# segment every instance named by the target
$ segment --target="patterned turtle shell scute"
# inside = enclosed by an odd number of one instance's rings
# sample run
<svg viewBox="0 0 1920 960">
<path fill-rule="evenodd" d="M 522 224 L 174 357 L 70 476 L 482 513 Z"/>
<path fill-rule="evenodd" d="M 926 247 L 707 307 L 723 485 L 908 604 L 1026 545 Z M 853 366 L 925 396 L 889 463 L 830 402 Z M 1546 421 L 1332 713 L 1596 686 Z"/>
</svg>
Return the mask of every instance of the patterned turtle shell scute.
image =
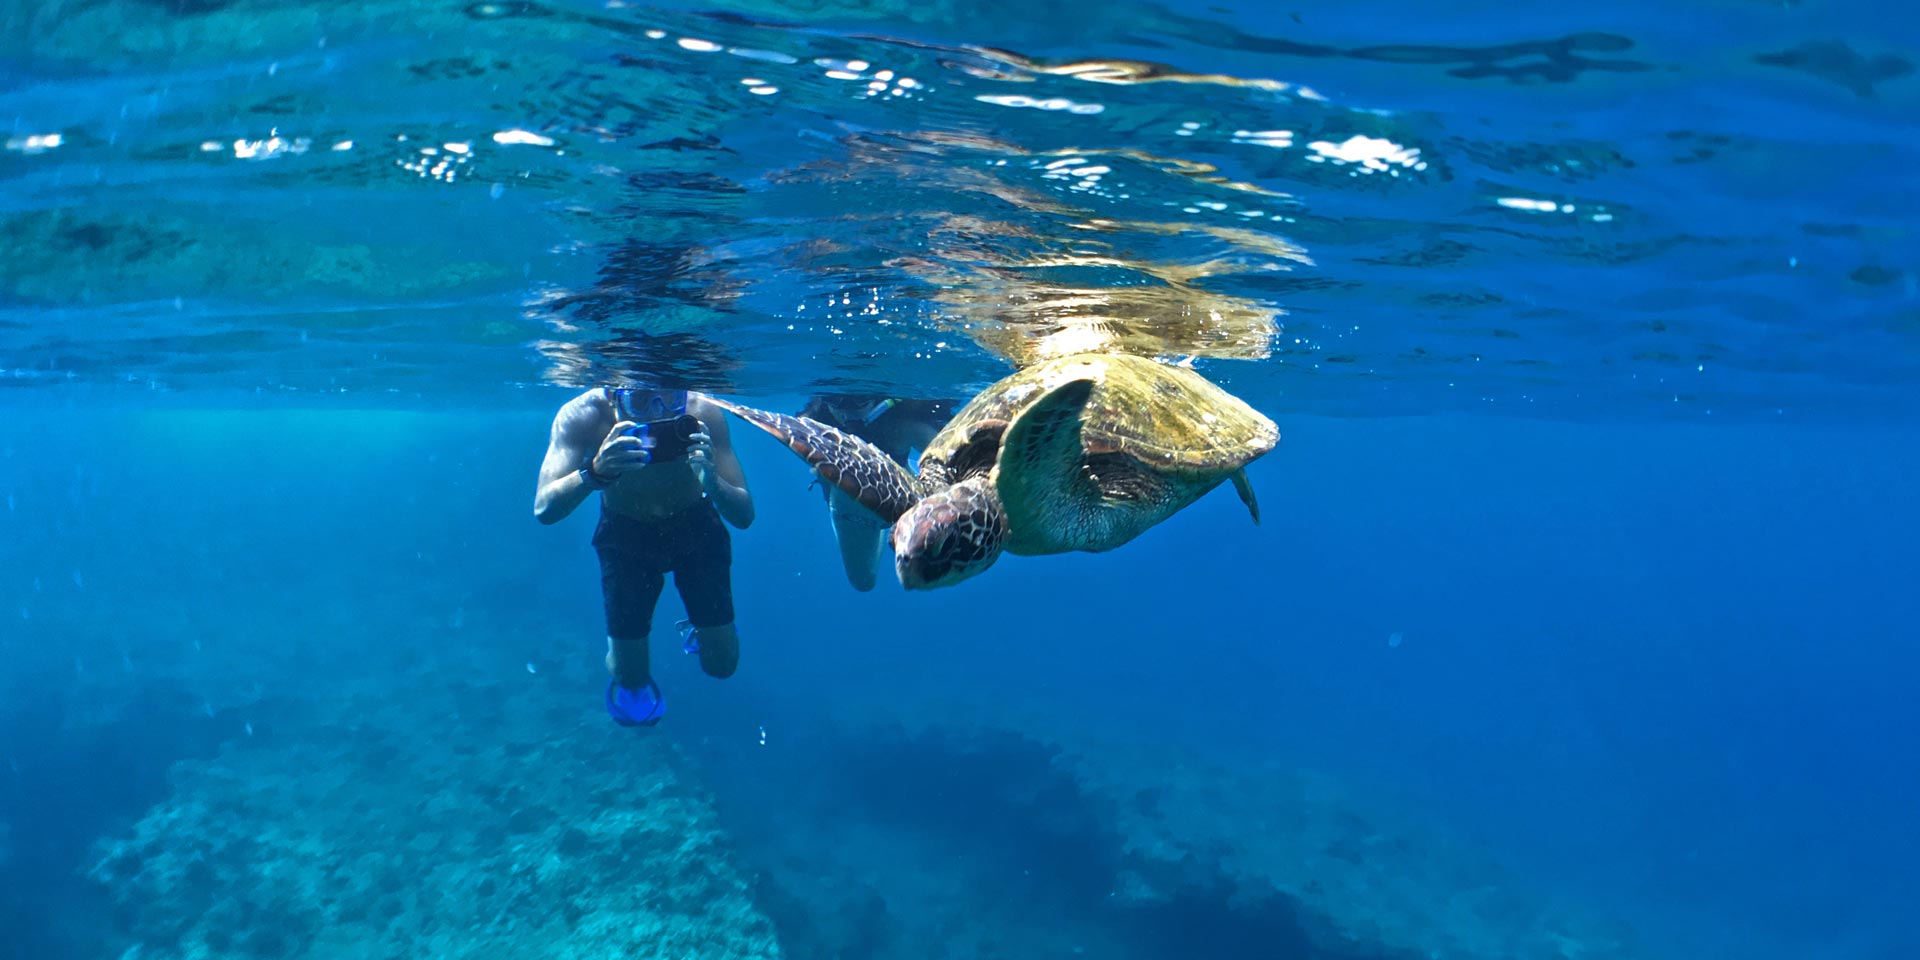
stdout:
<svg viewBox="0 0 1920 960">
<path fill-rule="evenodd" d="M 1082 378 L 1096 381 L 1081 425 L 1087 454 L 1122 453 L 1155 468 L 1198 472 L 1231 471 L 1272 450 L 1278 442 L 1278 428 L 1260 412 L 1190 369 L 1125 354 L 1079 354 L 1055 359 L 1024 369 L 992 385 L 961 409 L 930 443 L 922 458 L 940 463 L 973 459 L 967 449 L 975 425 L 987 421 L 1013 422 L 1036 401 L 1063 383 Z"/>
</svg>

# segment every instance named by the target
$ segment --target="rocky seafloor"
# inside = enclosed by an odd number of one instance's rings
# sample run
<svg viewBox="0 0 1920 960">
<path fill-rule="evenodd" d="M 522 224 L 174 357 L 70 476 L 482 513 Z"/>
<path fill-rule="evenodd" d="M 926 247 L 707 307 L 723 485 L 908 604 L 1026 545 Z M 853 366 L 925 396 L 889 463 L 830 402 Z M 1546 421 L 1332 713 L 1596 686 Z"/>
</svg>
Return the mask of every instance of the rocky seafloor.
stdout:
<svg viewBox="0 0 1920 960">
<path fill-rule="evenodd" d="M 214 758 L 183 762 L 174 770 L 172 795 L 151 809 L 127 834 L 103 844 L 89 876 L 109 890 L 123 945 L 145 957 L 516 957 L 751 958 L 779 956 L 774 929 L 749 894 L 749 882 L 712 810 L 706 789 L 688 781 L 676 747 L 666 737 L 635 737 L 605 724 L 584 704 L 508 695 L 455 682 L 439 690 L 357 695 L 324 718 L 309 710 L 247 727 Z"/>
<path fill-rule="evenodd" d="M 151 958 L 514 957 L 736 957 L 855 958 L 1206 957 L 1293 960 L 1622 960 L 1634 956 L 1621 927 L 1550 905 L 1469 845 L 1326 779 L 1277 766 L 1200 762 L 1185 754 L 970 720 L 929 725 L 872 715 L 805 726 L 774 746 L 699 737 L 688 723 L 635 732 L 612 727 L 597 711 L 588 667 L 507 689 L 423 678 L 270 709 L 256 708 L 215 749 L 173 764 L 164 795 L 134 823 L 93 847 L 86 877 L 111 905 L 112 922 L 97 941 L 106 952 Z"/>
</svg>

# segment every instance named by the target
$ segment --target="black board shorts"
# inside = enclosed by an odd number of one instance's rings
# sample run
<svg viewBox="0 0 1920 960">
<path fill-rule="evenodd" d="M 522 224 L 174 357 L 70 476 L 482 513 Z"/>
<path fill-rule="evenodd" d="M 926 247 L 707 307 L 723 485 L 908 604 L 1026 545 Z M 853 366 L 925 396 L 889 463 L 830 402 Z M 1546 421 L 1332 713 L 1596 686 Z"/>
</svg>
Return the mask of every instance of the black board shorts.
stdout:
<svg viewBox="0 0 1920 960">
<path fill-rule="evenodd" d="M 730 577 L 731 555 L 730 533 L 710 500 L 703 500 L 667 517 L 641 520 L 603 509 L 592 542 L 600 559 L 608 637 L 621 640 L 640 640 L 648 635 L 656 606 L 669 571 L 694 627 L 729 626 L 735 619 Z"/>
</svg>

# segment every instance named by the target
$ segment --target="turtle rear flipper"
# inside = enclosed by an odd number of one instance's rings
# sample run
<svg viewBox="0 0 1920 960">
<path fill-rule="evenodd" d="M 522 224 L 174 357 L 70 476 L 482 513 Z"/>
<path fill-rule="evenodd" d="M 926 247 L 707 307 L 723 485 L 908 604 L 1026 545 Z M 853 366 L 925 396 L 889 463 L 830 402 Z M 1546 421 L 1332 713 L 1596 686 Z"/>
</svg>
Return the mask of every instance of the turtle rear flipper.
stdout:
<svg viewBox="0 0 1920 960">
<path fill-rule="evenodd" d="M 1245 470 L 1241 468 L 1233 471 L 1231 478 L 1236 492 L 1248 509 L 1252 519 L 1256 526 L 1260 524 L 1260 511 L 1256 496 Z"/>
<path fill-rule="evenodd" d="M 1005 432 L 1000 451 L 996 484 L 1009 527 L 1019 534 L 1068 529 L 1087 529 L 1091 524 L 1078 521 L 1098 508 L 1101 492 L 1084 470 L 1083 415 L 1095 384 L 1091 379 L 1075 379 L 1058 386 L 1025 410 Z"/>
<path fill-rule="evenodd" d="M 925 495 L 919 480 L 877 447 L 862 439 L 806 417 L 798 417 L 761 410 L 713 397 L 713 403 L 777 438 L 808 463 L 822 480 L 832 484 L 890 525 Z"/>
</svg>

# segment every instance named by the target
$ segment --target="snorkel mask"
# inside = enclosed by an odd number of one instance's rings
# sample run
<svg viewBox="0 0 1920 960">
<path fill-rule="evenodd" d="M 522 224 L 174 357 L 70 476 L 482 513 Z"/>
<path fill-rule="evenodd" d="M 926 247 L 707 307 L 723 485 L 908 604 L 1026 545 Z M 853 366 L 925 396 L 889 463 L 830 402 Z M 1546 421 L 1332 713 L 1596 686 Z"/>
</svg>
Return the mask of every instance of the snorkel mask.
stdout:
<svg viewBox="0 0 1920 960">
<path fill-rule="evenodd" d="M 867 399 L 850 398 L 834 398 L 826 401 L 827 410 L 843 424 L 871 424 L 895 405 L 899 401 L 891 398 L 880 399 L 877 403 Z"/>
<path fill-rule="evenodd" d="M 656 390 L 641 388 L 613 388 L 611 392 L 619 419 L 642 423 L 660 420 L 667 420 L 686 413 L 688 401 L 687 390 Z"/>
<path fill-rule="evenodd" d="M 701 421 L 687 413 L 688 393 L 684 390 L 655 390 L 639 388 L 614 388 L 609 391 L 614 403 L 617 420 L 635 422 L 626 434 L 639 439 L 648 463 L 667 462 L 684 458 L 691 437 L 702 428 Z"/>
</svg>

